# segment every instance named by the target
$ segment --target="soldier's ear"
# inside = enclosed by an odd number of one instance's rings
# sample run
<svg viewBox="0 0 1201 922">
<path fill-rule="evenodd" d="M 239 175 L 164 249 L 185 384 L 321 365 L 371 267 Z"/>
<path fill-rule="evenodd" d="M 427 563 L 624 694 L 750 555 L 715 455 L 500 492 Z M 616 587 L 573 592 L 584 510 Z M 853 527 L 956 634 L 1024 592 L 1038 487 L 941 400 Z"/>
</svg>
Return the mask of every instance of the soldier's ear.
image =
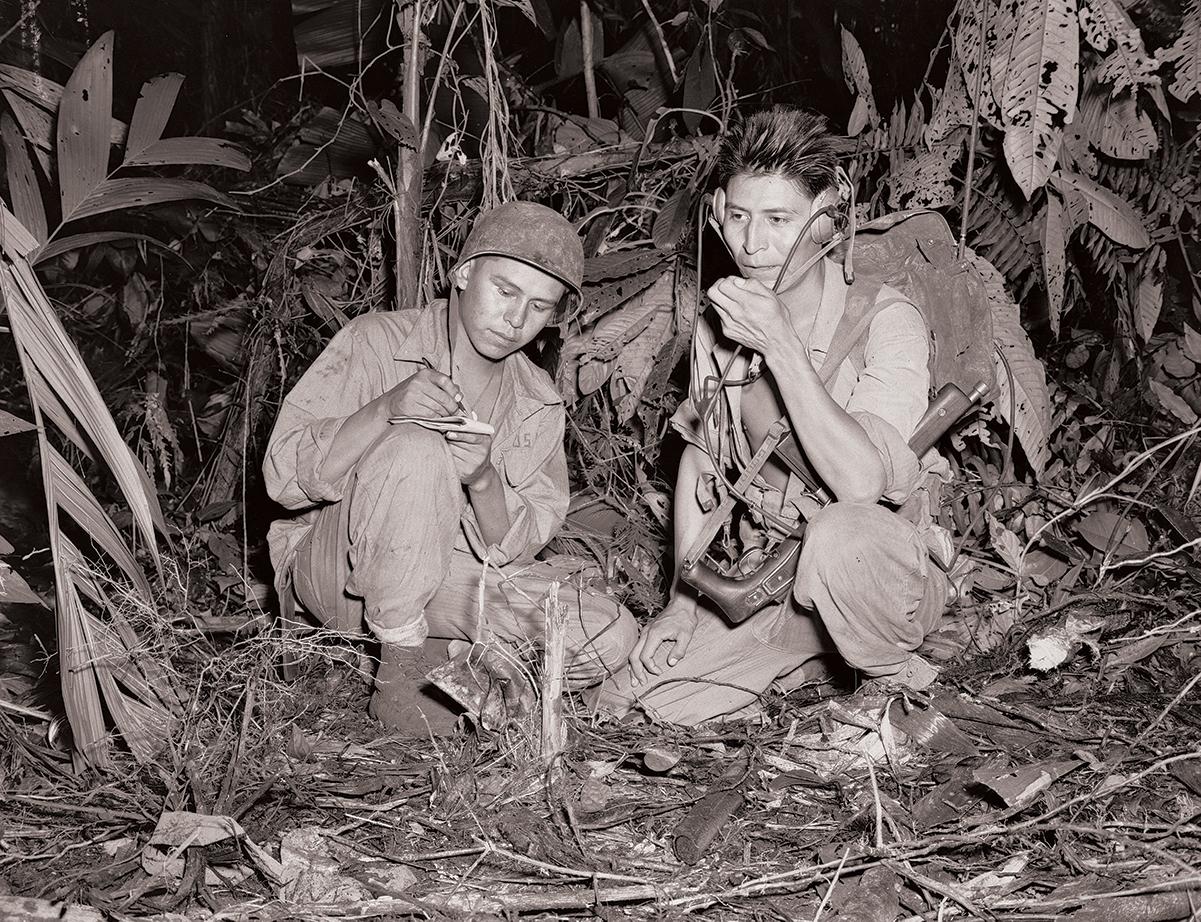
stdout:
<svg viewBox="0 0 1201 922">
<path fill-rule="evenodd" d="M 459 290 L 465 289 L 471 274 L 475 260 L 471 259 L 459 264 L 452 270 L 451 277 L 452 285 Z"/>
</svg>

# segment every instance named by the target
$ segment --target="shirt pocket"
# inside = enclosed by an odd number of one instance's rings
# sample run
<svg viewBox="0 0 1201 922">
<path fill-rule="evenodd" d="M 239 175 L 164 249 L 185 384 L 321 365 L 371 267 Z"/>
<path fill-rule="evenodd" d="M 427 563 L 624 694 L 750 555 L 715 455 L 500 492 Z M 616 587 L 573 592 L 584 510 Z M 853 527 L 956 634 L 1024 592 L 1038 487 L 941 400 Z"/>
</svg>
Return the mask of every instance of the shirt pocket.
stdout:
<svg viewBox="0 0 1201 922">
<path fill-rule="evenodd" d="M 548 414 L 543 411 L 537 411 L 524 420 L 512 431 L 498 434 L 499 445 L 494 443 L 494 453 L 497 465 L 510 485 L 515 487 L 527 482 L 545 462 L 550 449 L 549 441 L 553 436 L 549 425 Z"/>
</svg>

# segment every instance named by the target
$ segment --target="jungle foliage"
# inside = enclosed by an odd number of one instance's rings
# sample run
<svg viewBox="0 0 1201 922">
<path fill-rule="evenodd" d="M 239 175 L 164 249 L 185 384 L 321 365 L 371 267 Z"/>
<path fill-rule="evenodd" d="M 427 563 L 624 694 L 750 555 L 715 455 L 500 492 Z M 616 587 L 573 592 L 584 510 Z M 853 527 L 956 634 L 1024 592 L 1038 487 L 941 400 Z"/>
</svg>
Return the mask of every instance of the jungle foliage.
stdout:
<svg viewBox="0 0 1201 922">
<path fill-rule="evenodd" d="M 936 207 L 964 236 L 988 289 L 999 354 L 999 393 L 951 448 L 957 483 L 943 511 L 973 564 L 979 623 L 1012 624 L 1024 605 L 1063 597 L 1077 580 L 1156 552 L 1171 560 L 1198 537 L 1185 507 L 1196 491 L 1151 490 L 1164 519 L 1150 528 L 1125 520 L 1130 504 L 1110 481 L 1134 457 L 1127 421 L 1154 435 L 1196 426 L 1201 408 L 1201 290 L 1198 279 L 1201 0 L 963 0 L 950 4 L 759 4 L 729 0 L 602 0 L 562 6 L 539 0 L 292 0 L 297 76 L 227 116 L 219 137 L 165 137 L 182 76 L 150 74 L 125 123 L 112 108 L 113 35 L 87 36 L 88 49 L 68 66 L 32 54 L 27 24 L 9 37 L 13 63 L 0 64 L 7 205 L 28 236 L 38 283 L 14 289 L 20 254 L 6 256 L 5 299 L 34 414 L 46 414 L 84 454 L 97 445 L 115 472 L 130 460 L 115 430 L 71 432 L 82 411 L 38 382 L 75 339 L 149 481 L 122 479 L 146 551 L 162 544 L 145 517 L 162 502 L 193 553 L 207 553 L 217 575 L 191 601 L 258 620 L 268 592 L 257 459 L 279 398 L 334 331 L 359 312 L 411 307 L 440 293 L 455 251 L 480 208 L 519 195 L 559 207 L 586 234 L 586 301 L 539 353 L 571 407 L 569 451 L 577 481 L 572 520 L 559 545 L 591 552 L 637 611 L 653 611 L 662 599 L 672 460 L 667 421 L 681 395 L 683 366 L 698 305 L 697 216 L 711 183 L 716 140 L 739 112 L 773 99 L 821 108 L 846 135 L 845 164 L 856 184 L 861 220 L 901 208 Z M 115 683 L 98 667 L 67 710 L 89 757 L 104 761 L 98 688 L 134 751 L 137 721 L 121 722 L 124 699 L 168 716 L 175 704 L 128 670 Z M 65 544 L 55 551 L 60 637 L 93 623 L 123 625 L 118 605 L 77 575 Z M 63 443 L 40 433 L 49 504 L 87 528 L 114 497 L 53 461 Z M 52 356 L 25 341 L 14 307 L 36 303 L 45 291 Z M 127 536 L 114 524 L 88 553 L 113 560 L 138 587 Z M 68 481 L 78 504 L 55 505 Z M 1047 380 L 1044 359 L 1063 381 Z"/>
</svg>

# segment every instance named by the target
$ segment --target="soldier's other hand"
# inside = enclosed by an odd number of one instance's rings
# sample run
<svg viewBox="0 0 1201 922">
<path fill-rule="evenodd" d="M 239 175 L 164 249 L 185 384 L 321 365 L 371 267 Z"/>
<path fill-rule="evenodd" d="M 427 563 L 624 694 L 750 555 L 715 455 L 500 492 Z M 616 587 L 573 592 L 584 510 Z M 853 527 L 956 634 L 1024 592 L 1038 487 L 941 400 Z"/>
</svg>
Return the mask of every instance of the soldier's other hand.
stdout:
<svg viewBox="0 0 1201 922">
<path fill-rule="evenodd" d="M 388 417 L 409 416 L 429 419 L 458 414 L 459 408 L 456 396 L 462 394 L 458 387 L 448 375 L 430 368 L 422 368 L 380 397 Z"/>
<path fill-rule="evenodd" d="M 662 647 L 667 667 L 674 667 L 686 653 L 698 623 L 698 613 L 688 601 L 674 596 L 665 608 L 655 619 L 645 626 L 628 658 L 633 685 L 640 685 L 648 681 L 650 675 L 658 676 L 663 672 L 663 666 L 655 660 Z"/>
<path fill-rule="evenodd" d="M 491 463 L 491 450 L 493 436 L 479 433 L 459 432 L 450 431 L 445 434 L 460 482 L 469 487 L 477 484 L 488 473 L 493 469 Z"/>
</svg>

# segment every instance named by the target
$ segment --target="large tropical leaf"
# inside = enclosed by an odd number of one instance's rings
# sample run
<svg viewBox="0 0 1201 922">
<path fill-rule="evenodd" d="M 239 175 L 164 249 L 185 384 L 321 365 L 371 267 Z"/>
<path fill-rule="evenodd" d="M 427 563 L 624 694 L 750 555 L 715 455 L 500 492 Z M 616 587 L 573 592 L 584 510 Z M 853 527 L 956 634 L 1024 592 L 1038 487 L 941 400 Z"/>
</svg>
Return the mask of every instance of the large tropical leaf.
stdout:
<svg viewBox="0 0 1201 922">
<path fill-rule="evenodd" d="M 648 292 L 668 280 L 667 292 L 669 300 L 671 272 L 658 266 L 632 279 L 620 308 L 604 315 L 600 320 L 583 331 L 569 336 L 564 344 L 560 362 L 559 387 L 563 395 L 589 394 L 597 390 L 609 379 L 624 348 L 651 325 L 660 306 L 661 298 L 648 298 Z"/>
<path fill-rule="evenodd" d="M 177 200 L 198 199 L 233 208 L 237 207 L 228 197 L 207 184 L 189 180 L 149 177 L 145 178 L 109 179 L 100 183 L 69 213 L 64 213 L 64 221 L 80 219 L 119 210 L 143 207 Z"/>
<path fill-rule="evenodd" d="M 150 236 L 126 231 L 98 231 L 79 234 L 57 239 L 37 249 L 30 257 L 31 264 L 35 265 L 72 250 L 101 243 L 123 240 L 139 240 L 161 248 L 167 253 L 179 257 L 166 243 Z"/>
<path fill-rule="evenodd" d="M 14 211 L 17 217 L 38 242 L 45 241 L 48 231 L 45 212 L 35 171 L 23 138 L 16 124 L 8 114 L 4 113 L 0 118 L 0 139 L 3 145 L 8 185 Z"/>
<path fill-rule="evenodd" d="M 1163 301 L 1163 272 L 1165 261 L 1165 254 L 1162 247 L 1156 246 L 1143 256 L 1139 263 L 1139 284 L 1136 294 L 1134 317 L 1136 331 L 1145 344 L 1150 341 L 1161 312 Z"/>
<path fill-rule="evenodd" d="M 250 161 L 244 152 L 232 142 L 223 139 L 203 137 L 178 137 L 158 140 L 140 151 L 126 156 L 123 166 L 200 165 L 225 167 L 246 171 L 250 169 Z"/>
<path fill-rule="evenodd" d="M 1009 17 L 1001 15 L 1001 9 L 995 9 L 994 0 L 963 0 L 953 33 L 953 48 L 963 76 L 966 90 L 982 118 L 993 127 L 1002 128 L 1001 114 L 989 75 L 992 55 L 1009 26 Z M 980 39 L 981 25 L 985 26 L 983 45 Z"/>
<path fill-rule="evenodd" d="M 22 130 L 25 140 L 33 145 L 34 154 L 42 168 L 43 175 L 50 179 L 54 174 L 52 159 L 53 149 L 53 120 L 52 115 L 24 97 L 7 88 L 0 90 Z"/>
<path fill-rule="evenodd" d="M 56 484 L 55 497 L 59 507 L 83 527 L 85 533 L 105 551 L 146 598 L 151 597 L 151 588 L 135 558 L 111 518 L 100 505 L 79 475 L 59 452 L 51 446 L 47 446 L 46 454 L 50 462 L 49 469 Z"/>
<path fill-rule="evenodd" d="M 42 600 L 31 588 L 21 575 L 16 572 L 4 562 L 0 561 L 0 604 L 42 604 Z"/>
<path fill-rule="evenodd" d="M 52 125 L 51 117 L 57 112 L 61 102 L 63 86 L 36 73 L 9 64 L 0 64 L 0 86 L 11 105 L 14 97 L 21 100 L 31 108 L 39 110 L 47 120 L 46 125 Z M 120 145 L 125 143 L 127 127 L 123 121 L 113 118 L 109 121 L 109 134 L 112 145 Z M 17 116 L 31 141 L 48 149 L 53 148 L 53 133 L 48 127 L 43 136 L 34 137 L 18 111 Z"/>
<path fill-rule="evenodd" d="M 317 12 L 297 22 L 293 30 L 299 63 L 302 70 L 324 69 L 364 63 L 373 59 L 383 48 L 388 29 L 391 6 L 382 0 L 357 0 L 350 2 L 330 1 Z"/>
<path fill-rule="evenodd" d="M 1079 111 L 1078 120 L 1090 142 L 1105 155 L 1118 159 L 1141 160 L 1151 155 L 1159 146 L 1159 139 L 1150 117 L 1139 108 L 1134 91 L 1123 91 L 1112 97 L 1104 84 L 1086 79 Z"/>
<path fill-rule="evenodd" d="M 1005 133 L 1004 152 L 1012 174 L 1027 199 L 1044 184 L 1054 167 L 1064 126 L 1073 120 L 1076 110 L 1078 75 L 1078 22 L 1072 0 L 1020 0 L 1012 35 L 993 58 L 994 87 L 999 66 L 1003 69 L 1004 79 L 1000 102 Z"/>
<path fill-rule="evenodd" d="M 1150 238 L 1138 214 L 1131 205 L 1120 198 L 1116 194 L 1084 176 L 1060 170 L 1051 177 L 1053 184 L 1066 196 L 1068 189 L 1081 194 L 1087 202 L 1089 221 L 1114 242 L 1136 249 L 1146 249 L 1150 244 Z"/>
<path fill-rule="evenodd" d="M 652 286 L 630 301 L 629 309 L 643 312 L 649 321 L 637 335 L 627 340 L 614 362 L 610 390 L 617 403 L 617 417 L 620 422 L 628 421 L 635 413 L 658 354 L 671 335 L 674 312 L 674 275 L 666 271 Z"/>
<path fill-rule="evenodd" d="M 136 104 L 130 124 L 125 150 L 126 163 L 130 156 L 139 154 L 160 139 L 173 110 L 178 93 L 184 77 L 177 73 L 167 73 L 149 80 L 143 86 Z"/>
<path fill-rule="evenodd" d="M 1111 85 L 1115 94 L 1124 90 L 1136 90 L 1142 86 L 1157 86 L 1161 83 L 1157 72 L 1159 65 L 1154 56 L 1147 53 L 1142 35 L 1121 5 L 1115 0 L 1084 0 L 1079 9 L 1079 20 L 1086 40 L 1099 52 L 1108 53 L 1097 70 L 1097 78 L 1100 82 Z"/>
<path fill-rule="evenodd" d="M 1174 78 L 1170 88 L 1171 93 L 1182 102 L 1189 100 L 1194 94 L 1201 93 L 1201 0 L 1188 0 L 1183 21 L 1182 33 L 1171 46 L 1160 53 L 1161 63 L 1175 63 Z"/>
<path fill-rule="evenodd" d="M 652 25 L 645 21 L 618 50 L 599 60 L 598 68 L 624 98 L 625 103 L 619 116 L 622 129 L 638 136 L 668 99 L 673 90 L 670 78 L 660 66 L 655 47 L 657 40 Z M 578 34 L 578 22 L 574 20 L 567 33 L 574 27 L 576 31 L 575 45 L 582 47 Z M 594 46 L 603 32 L 598 23 L 593 30 Z"/>
<path fill-rule="evenodd" d="M 110 143 L 109 130 L 112 108 L 112 50 L 113 34 L 110 30 L 95 42 L 74 70 L 63 92 L 57 119 L 57 148 L 59 188 L 64 221 L 79 205 L 107 176 Z"/>
<path fill-rule="evenodd" d="M 1034 353 L 1030 340 L 1021 325 L 1019 308 L 1008 295 L 1001 275 L 987 260 L 969 251 L 970 262 L 982 278 L 991 308 L 995 345 L 1006 361 L 1002 362 L 999 356 L 995 361 L 999 393 L 995 403 L 997 410 L 1013 429 L 1036 476 L 1040 476 L 1049 459 L 1050 405 L 1044 367 Z M 1006 369 L 1006 362 L 1012 375 L 1012 383 Z M 1011 417 L 1011 400 L 1014 405 Z"/>
</svg>

